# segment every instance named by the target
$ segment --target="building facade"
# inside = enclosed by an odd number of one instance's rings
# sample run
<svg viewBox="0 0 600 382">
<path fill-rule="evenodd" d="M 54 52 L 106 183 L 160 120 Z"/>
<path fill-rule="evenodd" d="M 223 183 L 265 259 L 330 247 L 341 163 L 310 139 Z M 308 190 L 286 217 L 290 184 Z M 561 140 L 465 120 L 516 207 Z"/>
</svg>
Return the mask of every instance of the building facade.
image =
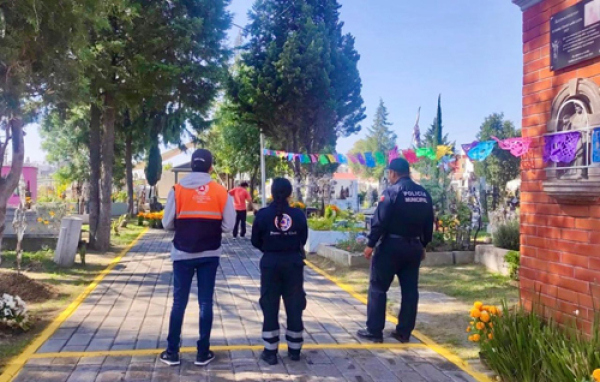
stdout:
<svg viewBox="0 0 600 382">
<path fill-rule="evenodd" d="M 594 141 L 600 122 L 600 51 L 596 45 L 600 43 L 600 18 L 593 15 L 600 4 L 599 0 L 512 0 L 523 9 L 523 48 L 524 68 L 522 101 L 523 105 L 522 135 L 532 140 L 531 150 L 522 160 L 521 208 L 521 258 L 520 281 L 522 299 L 528 307 L 536 309 L 563 322 L 569 317 L 575 318 L 582 329 L 590 332 L 595 310 L 600 308 L 600 164 L 594 160 L 600 152 L 600 141 Z"/>
</svg>

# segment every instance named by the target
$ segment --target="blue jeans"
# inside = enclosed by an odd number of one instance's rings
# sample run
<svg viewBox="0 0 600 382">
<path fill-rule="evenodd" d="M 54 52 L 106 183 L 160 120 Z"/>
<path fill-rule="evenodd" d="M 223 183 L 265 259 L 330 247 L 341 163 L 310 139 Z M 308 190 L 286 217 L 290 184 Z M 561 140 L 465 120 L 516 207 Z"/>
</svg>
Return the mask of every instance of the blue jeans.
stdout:
<svg viewBox="0 0 600 382">
<path fill-rule="evenodd" d="M 173 305 L 170 317 L 167 352 L 172 353 L 178 353 L 180 349 L 181 339 L 181 333 L 184 316 L 189 297 L 193 276 L 197 274 L 198 292 L 198 300 L 200 311 L 200 320 L 199 324 L 200 338 L 197 344 L 198 353 L 204 355 L 209 351 L 210 343 L 210 337 L 213 319 L 213 298 L 215 285 L 216 273 L 219 263 L 219 257 L 209 257 L 186 260 L 174 261 L 173 266 L 174 278 Z"/>
</svg>

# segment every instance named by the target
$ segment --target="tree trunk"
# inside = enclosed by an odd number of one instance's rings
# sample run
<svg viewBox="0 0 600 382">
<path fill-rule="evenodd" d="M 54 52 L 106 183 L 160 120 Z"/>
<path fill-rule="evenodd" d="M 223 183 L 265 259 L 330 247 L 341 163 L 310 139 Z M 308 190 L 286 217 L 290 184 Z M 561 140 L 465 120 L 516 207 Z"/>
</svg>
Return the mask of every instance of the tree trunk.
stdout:
<svg viewBox="0 0 600 382">
<path fill-rule="evenodd" d="M 130 127 L 126 133 L 125 151 L 126 171 L 127 196 L 128 206 L 128 214 L 133 217 L 134 211 L 134 192 L 133 179 L 132 152 L 132 133 Z"/>
<path fill-rule="evenodd" d="M 96 249 L 97 234 L 97 230 L 99 222 L 100 180 L 101 152 L 100 146 L 101 142 L 100 122 L 101 118 L 101 110 L 95 103 L 91 103 L 90 108 L 90 139 L 89 143 L 90 161 L 90 181 L 89 204 L 89 242 L 90 248 Z"/>
<path fill-rule="evenodd" d="M 260 166 L 257 166 L 253 169 L 252 174 L 250 180 L 250 194 L 252 199 L 254 199 L 254 192 L 256 184 L 258 173 Z"/>
<path fill-rule="evenodd" d="M 6 221 L 7 201 L 13 193 L 17 186 L 21 177 L 24 160 L 24 147 L 23 124 L 20 116 L 10 121 L 10 133 L 12 137 L 12 161 L 10 170 L 7 176 L 3 178 L 0 177 L 0 263 L 1 261 L 1 247 Z"/>
<path fill-rule="evenodd" d="M 115 103 L 114 94 L 107 92 L 104 96 L 104 104 L 102 130 L 101 155 L 101 171 L 100 204 L 98 224 L 96 234 L 96 246 L 99 251 L 107 251 L 110 246 L 111 222 L 111 208 L 112 202 L 111 198 L 113 185 L 113 163 L 114 159 L 115 123 Z"/>
</svg>

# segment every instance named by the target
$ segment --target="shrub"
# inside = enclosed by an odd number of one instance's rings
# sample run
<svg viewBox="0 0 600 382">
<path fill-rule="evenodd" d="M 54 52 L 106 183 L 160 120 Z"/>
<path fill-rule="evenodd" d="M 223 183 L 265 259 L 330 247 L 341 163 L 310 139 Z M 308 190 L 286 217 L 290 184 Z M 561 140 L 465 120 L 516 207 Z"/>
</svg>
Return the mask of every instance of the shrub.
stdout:
<svg viewBox="0 0 600 382">
<path fill-rule="evenodd" d="M 503 315 L 495 317 L 491 320 L 493 327 L 493 338 L 481 343 L 481 350 L 487 364 L 507 382 L 541 382 L 540 377 L 542 373 L 542 351 L 536 339 L 541 339 L 543 322 L 535 313 L 526 311 L 521 306 L 512 310 L 504 302 L 503 307 Z"/>
<path fill-rule="evenodd" d="M 512 220 L 500 225 L 499 225 L 496 231 L 493 235 L 493 242 L 495 246 L 501 248 L 509 250 L 520 251 L 520 228 L 518 220 Z"/>
<path fill-rule="evenodd" d="M 504 259 L 507 264 L 508 264 L 509 268 L 509 275 L 512 280 L 518 280 L 518 273 L 520 265 L 520 253 L 517 251 L 511 250 L 506 254 Z"/>
<path fill-rule="evenodd" d="M 25 302 L 18 297 L 20 296 L 14 296 L 4 293 L 0 299 L 0 324 L 12 328 L 20 328 L 24 330 L 28 330 L 30 326 L 30 321 Z"/>
<path fill-rule="evenodd" d="M 433 236 L 432 240 L 427 246 L 427 251 L 433 251 L 445 245 L 445 236 L 443 232 L 433 232 Z"/>
<path fill-rule="evenodd" d="M 365 250 L 367 242 L 366 237 L 362 236 L 359 237 L 357 233 L 351 233 L 348 239 L 338 242 L 336 245 L 337 248 L 350 252 L 362 252 Z"/>
<path fill-rule="evenodd" d="M 317 231 L 329 231 L 333 229 L 333 225 L 334 221 L 331 219 L 317 217 L 313 217 L 308 220 L 308 224 L 311 229 Z"/>
<path fill-rule="evenodd" d="M 123 190 L 112 194 L 112 201 L 115 202 L 127 202 L 128 197 L 127 196 L 127 192 Z"/>
<path fill-rule="evenodd" d="M 503 307 L 503 314 L 491 317 L 493 337 L 486 341 L 481 343 L 481 351 L 488 365 L 506 382 L 591 382 L 600 372 L 596 371 L 600 366 L 600 321 L 596 318 L 591 337 L 579 332 L 575 323 L 569 327 L 562 326 L 554 321 L 545 321 L 532 311 L 526 311 L 521 305 L 510 310 L 504 302 Z"/>
</svg>

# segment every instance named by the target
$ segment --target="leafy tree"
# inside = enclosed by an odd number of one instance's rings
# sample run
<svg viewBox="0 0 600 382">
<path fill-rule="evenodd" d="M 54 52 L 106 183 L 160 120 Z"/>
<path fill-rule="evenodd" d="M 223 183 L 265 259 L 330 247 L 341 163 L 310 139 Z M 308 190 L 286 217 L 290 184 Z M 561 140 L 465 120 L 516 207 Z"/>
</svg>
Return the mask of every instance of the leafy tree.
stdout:
<svg viewBox="0 0 600 382">
<path fill-rule="evenodd" d="M 42 147 L 47 153 L 46 159 L 51 163 L 61 165 L 55 175 L 56 180 L 61 184 L 81 183 L 90 179 L 89 143 L 89 110 L 82 104 L 76 105 L 71 108 L 65 109 L 51 109 L 42 116 L 40 135 L 42 139 Z M 125 178 L 124 151 L 124 140 L 117 140 L 115 147 L 115 168 L 113 176 L 113 183 L 120 186 Z"/>
<path fill-rule="evenodd" d="M 520 158 L 513 156 L 509 151 L 499 148 L 497 145 L 490 156 L 483 161 L 475 163 L 475 171 L 477 176 L 486 177 L 486 183 L 494 187 L 502 195 L 506 194 L 505 187 L 508 182 L 516 178 L 520 172 Z M 520 131 L 516 129 L 512 122 L 504 120 L 504 113 L 494 113 L 486 117 L 480 128 L 477 139 L 481 141 L 491 140 L 493 136 L 502 139 L 521 136 Z"/>
<path fill-rule="evenodd" d="M 110 0 L 103 2 L 96 16 L 100 21 L 93 24 L 90 33 L 90 45 L 80 55 L 85 61 L 90 98 L 90 157 L 91 167 L 90 244 L 101 250 L 108 249 L 110 234 L 110 212 L 116 128 L 122 111 L 128 110 L 132 121 L 139 115 L 144 113 L 162 127 L 163 138 L 179 140 L 188 125 L 194 128 L 202 125 L 211 103 L 224 76 L 228 55 L 224 43 L 231 16 L 225 10 L 227 0 L 176 0 L 167 2 L 160 0 Z"/>
<path fill-rule="evenodd" d="M 48 162 L 62 165 L 56 174 L 61 184 L 68 184 L 74 182 L 82 182 L 89 179 L 89 113 L 84 106 L 77 106 L 70 109 L 62 111 L 57 109 L 50 110 L 43 118 L 41 123 L 39 132 L 42 139 L 42 149 L 47 152 L 47 158 Z"/>
<path fill-rule="evenodd" d="M 383 152 L 386 156 L 388 151 L 393 149 L 396 145 L 396 134 L 390 130 L 391 123 L 388 120 L 388 111 L 384 104 L 383 100 L 380 100 L 373 122 L 372 126 L 368 128 L 368 133 L 365 139 L 357 141 L 353 147 L 350 153 L 379 152 Z M 383 177 L 386 165 L 378 165 L 374 168 L 369 168 L 359 164 L 349 164 L 354 172 L 368 178 L 379 179 Z"/>
<path fill-rule="evenodd" d="M 256 127 L 238 118 L 230 102 L 226 101 L 219 105 L 213 121 L 213 126 L 206 136 L 207 145 L 215 157 L 215 163 L 219 172 L 234 175 L 244 173 L 250 175 L 250 191 L 253 192 L 260 177 L 260 132 Z M 274 174 L 280 161 L 277 157 L 265 156 L 267 174 Z"/>
<path fill-rule="evenodd" d="M 334 146 L 338 136 L 347 136 L 360 130 L 360 123 L 364 118 L 363 100 L 360 94 L 361 82 L 357 66 L 359 56 L 354 47 L 354 39 L 350 34 L 342 35 L 342 24 L 339 20 L 339 5 L 337 0 L 257 0 L 249 14 L 250 22 L 248 29 L 249 42 L 229 85 L 229 95 L 238 114 L 247 122 L 263 131 L 273 142 L 277 142 L 283 151 L 317 153 L 327 146 Z M 296 174 L 301 173 L 300 164 L 295 165 Z"/>
<path fill-rule="evenodd" d="M 0 141 L 0 165 L 3 160 L 9 144 L 11 145 L 12 158 L 10 172 L 4 177 L 0 177 L 0 243 L 4 232 L 7 201 L 17 187 L 22 171 L 24 156 L 23 126 L 35 117 L 42 103 L 59 102 L 69 98 L 71 85 L 77 76 L 79 62 L 72 57 L 72 52 L 76 51 L 85 37 L 81 12 L 88 11 L 94 14 L 94 3 L 83 0 L 48 0 L 46 1 L 3 1 L 0 5 L 0 129 L 4 134 Z"/>
</svg>

